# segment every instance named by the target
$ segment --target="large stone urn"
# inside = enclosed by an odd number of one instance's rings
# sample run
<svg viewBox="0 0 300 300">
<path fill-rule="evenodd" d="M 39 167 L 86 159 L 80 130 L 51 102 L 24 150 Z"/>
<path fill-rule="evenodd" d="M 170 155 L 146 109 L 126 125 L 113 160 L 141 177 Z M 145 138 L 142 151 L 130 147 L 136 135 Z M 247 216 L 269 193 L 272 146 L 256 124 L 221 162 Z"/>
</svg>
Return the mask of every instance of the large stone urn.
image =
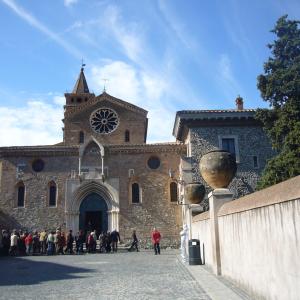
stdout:
<svg viewBox="0 0 300 300">
<path fill-rule="evenodd" d="M 189 204 L 199 204 L 203 199 L 205 195 L 205 189 L 204 185 L 198 182 L 194 182 L 196 183 L 191 183 L 186 185 L 185 188 L 185 197 Z"/>
<path fill-rule="evenodd" d="M 236 172 L 237 168 L 235 157 L 227 151 L 223 150 L 214 150 L 208 152 L 201 157 L 199 165 L 200 172 L 204 180 L 214 189 L 219 188 L 227 188 L 227 187 L 233 178 Z"/>
</svg>

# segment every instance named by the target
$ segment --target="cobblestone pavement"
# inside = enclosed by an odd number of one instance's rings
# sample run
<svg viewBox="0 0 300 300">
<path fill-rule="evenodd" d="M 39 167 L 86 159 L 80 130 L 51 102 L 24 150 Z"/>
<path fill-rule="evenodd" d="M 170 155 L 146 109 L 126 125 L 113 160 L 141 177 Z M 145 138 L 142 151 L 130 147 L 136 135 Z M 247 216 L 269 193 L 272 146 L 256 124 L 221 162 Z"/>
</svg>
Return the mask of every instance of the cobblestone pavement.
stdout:
<svg viewBox="0 0 300 300">
<path fill-rule="evenodd" d="M 0 299 L 115 299 L 160 299 L 164 300 L 171 299 L 211 299 L 182 263 L 177 259 L 178 251 L 170 250 L 156 256 L 151 251 L 133 252 L 122 252 L 115 254 L 101 254 L 71 255 L 49 257 L 43 256 L 8 258 L 0 258 Z"/>
</svg>

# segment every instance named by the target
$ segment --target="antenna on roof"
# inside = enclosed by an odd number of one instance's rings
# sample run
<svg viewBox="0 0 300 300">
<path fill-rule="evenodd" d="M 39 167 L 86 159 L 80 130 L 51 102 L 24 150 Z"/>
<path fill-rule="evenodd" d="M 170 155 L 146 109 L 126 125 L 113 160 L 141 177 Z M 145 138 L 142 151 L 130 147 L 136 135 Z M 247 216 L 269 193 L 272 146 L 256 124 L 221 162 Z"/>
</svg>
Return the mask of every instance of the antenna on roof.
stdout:
<svg viewBox="0 0 300 300">
<path fill-rule="evenodd" d="M 109 80 L 110 79 L 103 78 L 102 80 L 104 83 L 103 92 L 106 92 L 106 84 Z"/>
</svg>

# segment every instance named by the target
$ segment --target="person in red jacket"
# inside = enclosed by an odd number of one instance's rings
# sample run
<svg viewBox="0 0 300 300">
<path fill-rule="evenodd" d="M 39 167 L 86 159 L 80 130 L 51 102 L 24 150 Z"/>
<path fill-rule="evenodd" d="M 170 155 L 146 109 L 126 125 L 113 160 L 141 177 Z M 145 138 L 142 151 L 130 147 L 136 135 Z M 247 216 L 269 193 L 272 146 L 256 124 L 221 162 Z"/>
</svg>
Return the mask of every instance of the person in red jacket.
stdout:
<svg viewBox="0 0 300 300">
<path fill-rule="evenodd" d="M 26 249 L 26 253 L 27 255 L 31 255 L 32 253 L 32 249 L 33 237 L 31 233 L 30 233 L 26 236 L 25 241 Z"/>
<path fill-rule="evenodd" d="M 160 247 L 159 243 L 160 245 L 161 236 L 160 232 L 155 228 L 154 227 L 151 235 L 152 239 L 152 242 L 154 246 L 155 255 L 160 254 Z"/>
</svg>

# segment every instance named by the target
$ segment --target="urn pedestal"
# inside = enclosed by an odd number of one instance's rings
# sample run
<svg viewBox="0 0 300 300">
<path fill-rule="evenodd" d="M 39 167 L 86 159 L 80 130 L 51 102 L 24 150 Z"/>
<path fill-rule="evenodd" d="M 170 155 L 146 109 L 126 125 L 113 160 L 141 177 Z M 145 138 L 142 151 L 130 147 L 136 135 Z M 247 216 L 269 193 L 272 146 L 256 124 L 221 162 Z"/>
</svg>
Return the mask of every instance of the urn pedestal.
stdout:
<svg viewBox="0 0 300 300">
<path fill-rule="evenodd" d="M 209 202 L 210 226 L 211 236 L 212 264 L 213 272 L 217 275 L 222 275 L 221 266 L 220 242 L 219 235 L 218 211 L 225 203 L 232 200 L 233 194 L 227 188 L 236 173 L 237 167 L 235 157 L 229 152 L 221 150 L 213 150 L 202 156 L 200 160 L 199 167 L 202 177 L 214 190 L 208 194 Z"/>
</svg>

